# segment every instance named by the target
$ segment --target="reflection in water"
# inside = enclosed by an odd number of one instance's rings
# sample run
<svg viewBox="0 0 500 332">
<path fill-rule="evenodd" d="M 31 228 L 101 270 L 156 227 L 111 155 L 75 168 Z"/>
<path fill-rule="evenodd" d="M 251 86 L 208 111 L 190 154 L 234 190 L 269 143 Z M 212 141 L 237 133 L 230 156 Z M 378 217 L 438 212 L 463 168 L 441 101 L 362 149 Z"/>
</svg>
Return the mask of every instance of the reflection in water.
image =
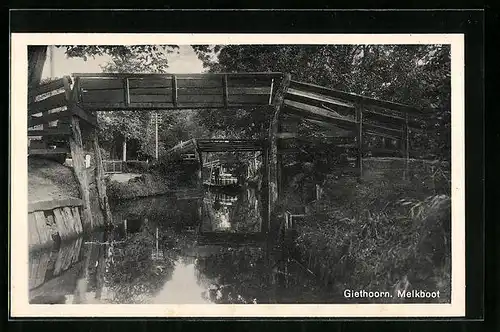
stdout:
<svg viewBox="0 0 500 332">
<path fill-rule="evenodd" d="M 206 304 L 211 303 L 206 295 L 208 290 L 208 289 L 200 285 L 200 281 L 196 274 L 195 265 L 196 264 L 184 262 L 182 259 L 175 262 L 174 269 L 171 279 L 167 281 L 159 293 L 154 298 L 152 302 L 156 304 L 177 304 L 181 303 L 186 304 Z"/>
<path fill-rule="evenodd" d="M 268 240 L 275 237 L 268 234 L 262 221 L 265 208 L 258 192 L 253 189 L 245 189 L 231 193 L 211 190 L 201 194 L 199 190 L 185 191 L 180 195 L 151 198 L 124 202 L 114 208 L 113 215 L 117 227 L 110 231 L 95 232 L 86 238 L 80 238 L 47 252 L 30 252 L 30 264 L 29 287 L 30 303 L 118 303 L 122 304 L 135 303 L 272 303 L 319 302 L 318 292 L 311 294 L 317 288 L 312 278 L 289 259 L 283 251 L 269 245 Z"/>
</svg>

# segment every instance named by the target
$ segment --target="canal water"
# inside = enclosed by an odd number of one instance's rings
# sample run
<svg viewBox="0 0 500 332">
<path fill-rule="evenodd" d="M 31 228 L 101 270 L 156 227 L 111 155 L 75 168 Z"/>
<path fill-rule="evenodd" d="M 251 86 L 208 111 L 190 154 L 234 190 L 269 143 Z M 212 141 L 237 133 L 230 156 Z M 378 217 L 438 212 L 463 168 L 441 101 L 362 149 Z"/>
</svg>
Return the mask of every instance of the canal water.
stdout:
<svg viewBox="0 0 500 332">
<path fill-rule="evenodd" d="M 267 207 L 259 192 L 255 188 L 246 187 L 227 192 L 211 189 L 186 190 L 170 195 L 125 201 L 113 207 L 114 225 L 113 229 L 96 231 L 88 236 L 55 246 L 52 250 L 31 252 L 29 262 L 29 297 L 32 304 L 78 303 L 159 304 L 188 304 L 205 303 L 209 304 L 309 303 L 323 303 L 331 301 L 313 273 L 293 259 L 283 241 L 283 233 L 269 227 L 266 221 Z"/>
</svg>

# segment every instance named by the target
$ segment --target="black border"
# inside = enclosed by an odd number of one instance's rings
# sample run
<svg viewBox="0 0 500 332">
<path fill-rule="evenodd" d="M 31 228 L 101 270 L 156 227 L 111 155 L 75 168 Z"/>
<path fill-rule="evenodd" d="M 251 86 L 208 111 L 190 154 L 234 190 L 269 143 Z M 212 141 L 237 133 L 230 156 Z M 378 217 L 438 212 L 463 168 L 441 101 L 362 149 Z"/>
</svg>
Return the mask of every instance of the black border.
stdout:
<svg viewBox="0 0 500 332">
<path fill-rule="evenodd" d="M 466 264 L 466 314 L 469 319 L 479 320 L 483 319 L 484 301 L 484 211 L 484 96 L 484 11 L 479 10 L 423 11 L 299 11 L 295 10 L 279 11 L 244 11 L 240 10 L 224 11 L 174 11 L 170 10 L 152 11 L 93 11 L 15 10 L 10 12 L 10 32 L 93 32 L 192 33 L 391 33 L 465 33 L 466 73 L 466 245 L 467 249 Z M 75 319 L 71 328 L 102 329 L 101 323 L 84 319 Z M 404 326 L 410 320 L 408 327 L 430 327 L 431 323 L 418 319 L 401 318 L 394 326 Z M 315 319 L 300 319 L 292 318 L 285 321 L 307 321 L 308 327 L 332 330 L 333 325 L 319 322 Z M 181 320 L 184 328 L 190 326 L 192 322 L 206 319 L 179 319 L 170 319 L 177 330 Z M 452 318 L 453 323 L 439 324 L 441 331 L 457 331 L 458 319 Z M 124 329 L 131 321 L 121 322 L 117 319 L 109 319 L 106 326 Z M 32 323 L 16 318 L 15 326 L 20 329 L 27 328 L 43 320 L 38 318 Z M 270 322 L 260 322 L 246 318 L 246 325 L 258 329 L 268 326 Z M 148 319 L 148 329 L 166 319 Z M 347 331 L 345 323 L 340 324 L 337 319 L 336 326 L 343 331 Z M 208 321 L 203 323 L 203 330 L 215 325 Z M 359 323 L 361 327 L 371 323 L 373 319 L 361 319 L 369 322 Z M 146 328 L 146 322 L 141 318 L 140 328 Z M 325 323 L 336 319 L 319 319 Z M 293 324 L 287 324 L 288 331 Z M 281 325 L 273 323 L 273 328 Z M 223 318 L 227 321 L 238 320 Z M 63 326 L 70 326 L 64 321 Z M 432 319 L 438 321 L 448 319 Z M 476 323 L 468 323 L 464 327 Z M 479 329 L 471 327 L 475 332 Z M 381 319 L 385 321 L 394 319 Z"/>
</svg>

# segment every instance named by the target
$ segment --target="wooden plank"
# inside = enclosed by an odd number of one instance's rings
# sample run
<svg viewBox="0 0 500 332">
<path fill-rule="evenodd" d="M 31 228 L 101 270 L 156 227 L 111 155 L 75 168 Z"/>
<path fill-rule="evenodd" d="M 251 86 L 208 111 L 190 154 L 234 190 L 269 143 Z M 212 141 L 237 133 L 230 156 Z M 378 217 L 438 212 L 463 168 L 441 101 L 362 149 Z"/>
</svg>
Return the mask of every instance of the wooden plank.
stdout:
<svg viewBox="0 0 500 332">
<path fill-rule="evenodd" d="M 178 105 L 178 101 L 179 89 L 176 76 L 173 76 L 172 79 L 172 103 L 174 107 L 177 107 Z"/>
<path fill-rule="evenodd" d="M 377 125 L 370 123 L 365 122 L 364 121 L 363 126 L 365 130 L 369 130 L 373 132 L 378 132 L 382 134 L 393 135 L 397 135 L 401 136 L 402 130 L 398 129 Z"/>
<path fill-rule="evenodd" d="M 394 139 L 399 140 L 401 137 L 394 135 L 389 134 L 380 132 L 376 130 L 370 129 L 365 129 L 365 133 L 371 135 L 386 138 L 390 139 Z"/>
<path fill-rule="evenodd" d="M 63 215 L 65 218 L 66 224 L 68 228 L 70 231 L 71 236 L 74 236 L 79 233 L 78 232 L 72 212 L 70 208 L 69 207 L 65 207 L 61 210 L 63 211 Z"/>
<path fill-rule="evenodd" d="M 28 148 L 28 155 L 45 155 L 64 154 L 69 153 L 69 148 L 63 147 L 57 147 L 59 148 L 51 149 L 32 149 Z"/>
<path fill-rule="evenodd" d="M 28 212 L 41 211 L 46 211 L 67 206 L 80 206 L 83 204 L 81 199 L 77 198 L 65 198 L 63 199 L 53 199 L 46 201 L 36 201 L 28 203 Z"/>
<path fill-rule="evenodd" d="M 70 137 L 70 145 L 73 164 L 73 170 L 79 185 L 80 197 L 83 201 L 82 210 L 82 219 L 85 231 L 93 229 L 94 225 L 91 211 L 89 182 L 87 177 L 87 173 L 85 165 L 83 144 L 79 121 L 76 116 L 71 117 L 72 125 L 72 134 Z"/>
<path fill-rule="evenodd" d="M 165 95 L 172 96 L 173 91 L 171 87 L 160 87 L 158 88 L 130 88 L 130 94 L 131 96 L 136 95 Z"/>
<path fill-rule="evenodd" d="M 95 159 L 96 166 L 95 171 L 95 178 L 98 195 L 99 203 L 100 207 L 105 219 L 105 223 L 108 225 L 112 225 L 112 216 L 106 190 L 105 178 L 104 173 L 105 173 L 102 161 L 101 150 L 99 146 L 98 135 L 97 131 L 94 127 L 92 134 L 92 140 L 93 148 Z M 80 223 L 81 225 L 81 220 L 78 213 L 78 219 L 80 219 Z"/>
<path fill-rule="evenodd" d="M 83 120 L 87 123 L 94 127 L 98 127 L 97 117 L 94 115 L 78 106 L 78 105 L 75 104 L 70 106 L 70 110 L 72 114 Z"/>
<path fill-rule="evenodd" d="M 67 239 L 69 236 L 68 231 L 66 227 L 62 212 L 63 211 L 59 208 L 53 210 L 55 225 L 56 223 L 57 230 L 60 237 L 63 241 Z"/>
<path fill-rule="evenodd" d="M 66 110 L 63 110 L 65 111 L 61 111 L 52 113 L 45 113 L 41 116 L 40 117 L 30 116 L 28 120 L 28 127 L 31 127 L 42 124 L 47 124 L 53 121 L 58 120 L 63 120 L 67 119 L 70 115 L 70 111 Z"/>
<path fill-rule="evenodd" d="M 241 77 L 228 75 L 228 87 L 232 88 L 235 87 L 269 87 L 271 84 L 271 77 L 264 77 L 266 76 L 260 77 L 259 76 L 253 77 Z"/>
<path fill-rule="evenodd" d="M 36 227 L 36 222 L 35 217 L 33 213 L 28 213 L 28 234 L 29 244 L 30 250 L 39 246 L 41 242 Z"/>
<path fill-rule="evenodd" d="M 288 100 L 284 100 L 284 106 L 285 104 L 284 112 L 298 113 L 302 115 L 327 121 L 331 122 L 349 129 L 353 128 L 356 122 L 346 118 L 334 117 L 330 111 L 317 107 L 301 103 Z"/>
<path fill-rule="evenodd" d="M 81 222 L 80 214 L 79 212 L 79 208 L 76 206 L 74 206 L 70 209 L 72 209 L 72 213 L 75 220 L 75 223 L 77 227 L 77 234 L 81 234 L 83 232 L 83 228 Z"/>
<path fill-rule="evenodd" d="M 61 107 L 66 106 L 68 102 L 67 102 L 65 93 L 63 92 L 49 97 L 40 101 L 31 103 L 28 106 L 28 114 L 34 114 L 47 111 L 53 109 Z"/>
<path fill-rule="evenodd" d="M 345 102 L 322 95 L 305 91 L 298 90 L 290 88 L 285 95 L 285 99 L 307 103 L 316 106 L 320 107 L 325 104 L 335 109 L 338 108 L 344 110 L 354 111 L 354 106 L 350 103 Z"/>
<path fill-rule="evenodd" d="M 49 234 L 47 224 L 46 226 L 46 221 L 45 217 L 44 212 L 40 211 L 37 211 L 33 213 L 35 222 L 36 229 L 38 234 L 39 244 L 42 246 L 47 246 L 52 244 L 52 240 Z"/>
<path fill-rule="evenodd" d="M 132 90 L 138 88 L 162 88 L 169 91 L 172 86 L 172 75 L 166 75 L 162 77 L 154 77 L 135 78 L 131 76 L 128 76 L 129 81 L 129 85 Z"/>
<path fill-rule="evenodd" d="M 29 130 L 28 128 L 28 136 L 65 136 L 70 134 L 71 130 L 69 126 L 60 124 L 56 127 L 51 127 L 43 129 L 33 130 Z"/>
<path fill-rule="evenodd" d="M 424 115 L 430 112 L 427 110 L 419 109 L 414 107 L 397 103 L 386 101 L 350 93 L 348 93 L 311 84 L 302 82 L 292 81 L 291 80 L 290 87 L 295 89 L 309 91 L 331 96 L 337 98 L 344 100 L 362 104 L 365 105 L 372 105 L 397 111 L 410 113 L 416 115 Z"/>
<path fill-rule="evenodd" d="M 36 282 L 35 287 L 37 287 L 43 284 L 45 280 L 45 278 L 50 260 L 51 252 L 49 251 L 43 251 L 39 253 L 38 267 L 36 275 Z"/>
<path fill-rule="evenodd" d="M 269 105 L 269 96 L 268 94 L 266 95 L 229 95 L 228 98 L 228 104 L 237 104 L 241 105 L 248 104 L 256 104 Z"/>
<path fill-rule="evenodd" d="M 129 84 L 129 80 L 130 79 L 126 78 L 123 80 L 124 96 L 125 105 L 129 105 L 130 103 L 130 97 Z"/>
<path fill-rule="evenodd" d="M 131 95 L 130 98 L 130 102 L 131 104 L 140 103 L 170 103 L 172 100 L 172 95 L 162 94 L 164 95 Z"/>
<path fill-rule="evenodd" d="M 102 90 L 119 89 L 123 89 L 123 83 L 122 79 L 118 78 L 108 78 L 104 77 L 100 78 L 93 78 L 79 77 L 80 86 L 79 84 L 80 89 L 85 90 Z"/>
<path fill-rule="evenodd" d="M 177 100 L 179 104 L 201 103 L 217 103 L 222 105 L 222 107 L 224 102 L 223 98 L 223 94 L 219 95 L 178 95 L 178 100 Z"/>
<path fill-rule="evenodd" d="M 187 79 L 179 77 L 177 77 L 177 84 L 178 88 L 194 87 L 201 88 L 207 88 L 222 87 L 222 81 L 220 76 L 216 77 L 212 77 L 199 79 Z"/>
<path fill-rule="evenodd" d="M 118 90 L 94 90 L 82 91 L 82 102 L 85 103 L 105 102 L 108 103 L 121 103 L 125 104 L 124 95 L 124 89 Z"/>
<path fill-rule="evenodd" d="M 48 83 L 37 86 L 36 88 L 32 90 L 30 89 L 28 93 L 28 99 L 31 100 L 35 98 L 36 96 L 48 93 L 49 92 L 56 90 L 58 90 L 64 87 L 64 84 L 63 79 L 59 79 Z"/>
<path fill-rule="evenodd" d="M 164 103 L 160 102 L 152 103 L 131 103 L 128 107 L 124 106 L 124 103 L 112 103 L 100 102 L 98 103 L 81 103 L 80 105 L 88 111 L 107 111 L 130 110 L 140 111 L 163 110 L 192 109 L 219 109 L 223 107 L 223 103 L 217 102 L 208 102 L 200 103 L 202 102 L 185 103 L 175 106 L 171 103 Z M 267 105 L 257 104 L 246 104 L 240 105 L 234 104 L 228 106 L 228 109 L 250 109 L 262 107 L 267 107 Z"/>
</svg>

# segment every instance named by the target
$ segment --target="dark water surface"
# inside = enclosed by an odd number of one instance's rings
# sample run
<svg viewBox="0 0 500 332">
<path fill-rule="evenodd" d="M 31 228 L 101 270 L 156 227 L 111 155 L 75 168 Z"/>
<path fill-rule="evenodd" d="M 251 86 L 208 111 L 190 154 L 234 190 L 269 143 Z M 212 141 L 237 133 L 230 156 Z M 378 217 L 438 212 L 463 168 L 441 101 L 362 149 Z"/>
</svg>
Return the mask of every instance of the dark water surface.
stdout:
<svg viewBox="0 0 500 332">
<path fill-rule="evenodd" d="M 186 190 L 172 195 L 125 201 L 113 207 L 114 229 L 106 231 L 102 230 L 56 247 L 51 251 L 30 252 L 29 283 L 30 303 L 122 303 L 183 304 L 210 303 L 323 303 L 329 300 L 313 274 L 289 256 L 281 241 L 279 233 L 268 228 L 265 201 L 255 189 L 246 187 L 230 192 L 215 190 Z"/>
</svg>

